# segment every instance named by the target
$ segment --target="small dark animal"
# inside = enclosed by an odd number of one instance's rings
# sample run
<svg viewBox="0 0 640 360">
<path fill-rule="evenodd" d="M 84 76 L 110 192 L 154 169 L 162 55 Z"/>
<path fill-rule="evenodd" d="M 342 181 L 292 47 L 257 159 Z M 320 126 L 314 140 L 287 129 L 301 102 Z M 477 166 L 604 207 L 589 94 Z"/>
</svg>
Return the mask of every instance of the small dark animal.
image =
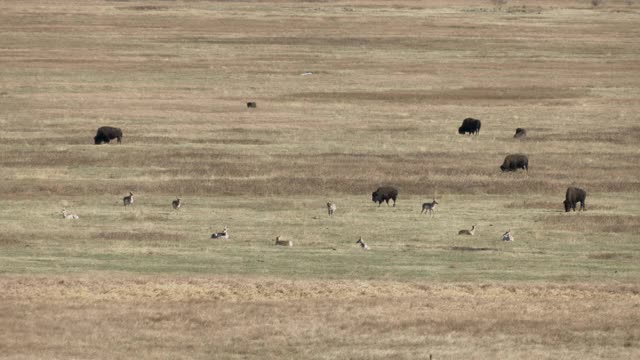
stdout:
<svg viewBox="0 0 640 360">
<path fill-rule="evenodd" d="M 526 137 L 527 134 L 526 129 L 522 128 L 517 128 L 515 134 L 514 133 L 514 138 L 519 138 Z"/>
<path fill-rule="evenodd" d="M 123 135 L 122 130 L 119 128 L 111 127 L 107 126 L 103 126 L 98 129 L 95 137 L 94 138 L 94 142 L 96 145 L 104 143 L 108 143 L 112 140 L 116 138 L 118 143 L 121 143 Z"/>
<path fill-rule="evenodd" d="M 580 210 L 586 211 L 585 202 L 587 192 L 579 188 L 573 187 L 569 187 L 566 192 L 565 200 L 564 202 L 565 212 L 569 212 L 571 210 L 576 211 L 576 205 L 579 201 L 581 203 Z"/>
<path fill-rule="evenodd" d="M 515 171 L 520 168 L 526 170 L 528 173 L 528 156 L 523 154 L 512 154 L 506 156 L 503 163 L 499 168 L 503 171 Z"/>
<path fill-rule="evenodd" d="M 256 108 L 257 106 L 256 102 L 247 102 L 247 108 Z"/>
<path fill-rule="evenodd" d="M 393 205 L 395 208 L 396 200 L 398 195 L 398 191 L 396 188 L 389 186 L 378 187 L 378 189 L 372 193 L 372 202 L 379 202 L 379 207 L 384 200 L 389 206 L 389 199 L 393 200 Z"/>
<path fill-rule="evenodd" d="M 474 134 L 479 134 L 481 126 L 481 121 L 477 119 L 469 118 L 465 118 L 467 119 L 464 119 L 462 124 L 459 128 L 458 130 L 459 134 L 467 134 L 465 133 Z"/>
</svg>

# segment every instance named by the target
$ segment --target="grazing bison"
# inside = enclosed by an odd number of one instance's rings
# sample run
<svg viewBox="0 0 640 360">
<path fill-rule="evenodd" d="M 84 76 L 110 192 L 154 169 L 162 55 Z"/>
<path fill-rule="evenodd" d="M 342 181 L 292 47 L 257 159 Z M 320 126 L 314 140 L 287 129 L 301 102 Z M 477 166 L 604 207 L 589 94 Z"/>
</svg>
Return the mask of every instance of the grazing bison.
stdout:
<svg viewBox="0 0 640 360">
<path fill-rule="evenodd" d="M 247 102 L 247 108 L 256 108 L 257 106 L 256 102 Z"/>
<path fill-rule="evenodd" d="M 512 154 L 506 156 L 503 163 L 499 168 L 503 171 L 516 171 L 520 168 L 526 170 L 528 173 L 528 156 L 523 154 Z"/>
<path fill-rule="evenodd" d="M 398 191 L 396 188 L 389 186 L 378 187 L 378 189 L 372 193 L 372 202 L 379 202 L 379 207 L 384 200 L 389 206 L 389 200 L 392 199 L 394 203 L 393 206 L 395 207 L 396 200 L 398 195 Z"/>
<path fill-rule="evenodd" d="M 514 138 L 519 138 L 526 137 L 527 134 L 526 129 L 522 128 L 517 128 L 515 133 Z"/>
<path fill-rule="evenodd" d="M 576 211 L 576 205 L 579 201 L 581 203 L 580 210 L 586 211 L 585 203 L 586 195 L 586 191 L 579 188 L 573 187 L 569 187 L 566 192 L 565 200 L 564 202 L 565 212 L 569 212 L 571 210 Z"/>
<path fill-rule="evenodd" d="M 477 119 L 469 118 L 465 118 L 467 119 L 464 119 L 462 124 L 459 128 L 458 130 L 459 134 L 467 134 L 465 133 L 474 134 L 479 134 L 479 133 L 481 126 L 481 121 Z"/>
<path fill-rule="evenodd" d="M 108 143 L 112 140 L 116 138 L 118 143 L 121 143 L 122 137 L 123 137 L 122 130 L 119 128 L 105 126 L 98 128 L 96 136 L 94 138 L 95 145 L 96 144 Z"/>
</svg>

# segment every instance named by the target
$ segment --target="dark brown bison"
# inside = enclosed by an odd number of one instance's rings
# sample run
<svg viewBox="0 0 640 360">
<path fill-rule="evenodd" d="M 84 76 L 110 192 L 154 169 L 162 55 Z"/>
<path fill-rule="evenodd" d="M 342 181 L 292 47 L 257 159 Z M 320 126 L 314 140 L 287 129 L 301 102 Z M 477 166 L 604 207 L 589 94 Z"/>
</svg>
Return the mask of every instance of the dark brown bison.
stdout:
<svg viewBox="0 0 640 360">
<path fill-rule="evenodd" d="M 519 138 L 526 137 L 527 134 L 526 129 L 522 128 L 517 128 L 515 133 L 514 138 Z"/>
<path fill-rule="evenodd" d="M 481 121 L 477 119 L 469 118 L 465 118 L 467 119 L 464 119 L 462 124 L 459 128 L 458 130 L 459 134 L 467 134 L 465 133 L 474 134 L 479 134 L 481 126 Z"/>
<path fill-rule="evenodd" d="M 394 203 L 393 204 L 394 208 L 398 194 L 398 190 L 394 187 L 388 186 L 378 187 L 378 189 L 372 193 L 372 202 L 379 202 L 379 207 L 384 200 L 389 206 L 389 200 L 392 199 Z"/>
<path fill-rule="evenodd" d="M 586 195 L 586 191 L 579 188 L 573 187 L 569 187 L 566 192 L 564 204 L 565 212 L 569 212 L 571 210 L 576 211 L 576 205 L 579 201 L 581 203 L 580 210 L 586 211 L 585 203 Z"/>
<path fill-rule="evenodd" d="M 121 142 L 123 135 L 122 130 L 119 128 L 111 127 L 107 126 L 103 126 L 98 129 L 95 137 L 94 138 L 94 143 L 97 144 L 108 143 L 112 140 L 116 138 L 118 143 L 122 143 Z"/>
<path fill-rule="evenodd" d="M 257 106 L 256 102 L 247 102 L 247 108 L 256 108 Z"/>
<path fill-rule="evenodd" d="M 512 154 L 506 156 L 503 163 L 499 168 L 503 171 L 516 171 L 520 168 L 526 170 L 528 173 L 528 156 L 523 154 Z"/>
</svg>

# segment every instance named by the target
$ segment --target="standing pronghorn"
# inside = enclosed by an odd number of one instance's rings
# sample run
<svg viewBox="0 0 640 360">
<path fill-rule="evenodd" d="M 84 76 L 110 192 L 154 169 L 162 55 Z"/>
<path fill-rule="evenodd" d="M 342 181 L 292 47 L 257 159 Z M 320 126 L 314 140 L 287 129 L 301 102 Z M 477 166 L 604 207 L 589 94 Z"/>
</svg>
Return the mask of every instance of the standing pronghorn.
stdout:
<svg viewBox="0 0 640 360">
<path fill-rule="evenodd" d="M 362 249 L 366 250 L 370 250 L 369 246 L 363 241 L 362 237 L 361 236 L 358 241 L 355 243 L 360 245 Z"/>
<path fill-rule="evenodd" d="M 133 193 L 131 192 L 129 192 L 129 195 L 124 197 L 123 199 L 123 203 L 125 207 L 131 205 L 133 205 L 134 201 Z"/>
<path fill-rule="evenodd" d="M 438 203 L 434 197 L 433 201 L 429 203 L 423 203 L 421 213 L 426 213 L 424 214 L 430 213 L 431 217 L 435 215 L 435 211 L 438 204 Z"/>
<path fill-rule="evenodd" d="M 70 219 L 72 220 L 79 219 L 79 216 L 75 214 L 67 212 L 66 208 L 63 208 L 62 210 L 62 214 L 64 219 Z"/>
<path fill-rule="evenodd" d="M 337 208 L 335 204 L 330 202 L 327 203 L 328 215 L 331 216 L 332 216 Z"/>
<path fill-rule="evenodd" d="M 173 209 L 178 210 L 181 206 L 181 200 L 178 196 L 176 199 L 177 200 L 172 201 L 172 205 Z"/>
<path fill-rule="evenodd" d="M 502 240 L 505 241 L 514 241 L 514 238 L 511 233 L 509 228 L 509 230 L 504 234 L 503 233 Z"/>
</svg>

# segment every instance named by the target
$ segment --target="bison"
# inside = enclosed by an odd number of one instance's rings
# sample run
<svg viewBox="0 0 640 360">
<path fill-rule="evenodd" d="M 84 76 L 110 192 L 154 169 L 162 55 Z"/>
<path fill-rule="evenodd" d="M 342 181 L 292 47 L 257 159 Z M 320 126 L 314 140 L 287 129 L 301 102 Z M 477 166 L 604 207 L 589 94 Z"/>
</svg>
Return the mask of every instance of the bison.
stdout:
<svg viewBox="0 0 640 360">
<path fill-rule="evenodd" d="M 526 137 L 527 134 L 526 129 L 522 128 L 517 128 L 515 134 L 514 133 L 514 138 L 519 138 Z"/>
<path fill-rule="evenodd" d="M 247 108 L 255 108 L 257 107 L 257 103 L 255 102 L 247 102 Z"/>
<path fill-rule="evenodd" d="M 94 138 L 94 142 L 96 145 L 104 143 L 108 143 L 112 140 L 116 138 L 118 143 L 122 143 L 121 142 L 123 135 L 122 130 L 119 128 L 111 127 L 107 126 L 103 126 L 98 129 L 95 137 Z"/>
<path fill-rule="evenodd" d="M 466 118 L 465 120 L 464 118 L 462 125 L 459 127 L 458 132 L 460 134 L 467 134 L 465 133 L 474 134 L 479 134 L 479 133 L 481 126 L 481 121 L 477 119 L 470 118 Z"/>
<path fill-rule="evenodd" d="M 398 194 L 398 190 L 396 188 L 389 186 L 378 187 L 378 189 L 372 193 L 372 202 L 379 202 L 379 207 L 384 200 L 389 206 L 389 200 L 392 199 L 394 203 L 393 204 L 394 208 Z"/>
<path fill-rule="evenodd" d="M 573 187 L 569 187 L 566 192 L 564 204 L 565 212 L 569 212 L 571 210 L 576 211 L 576 205 L 579 201 L 581 203 L 580 210 L 586 211 L 585 203 L 586 195 L 586 191 L 579 188 Z"/>
<path fill-rule="evenodd" d="M 503 163 L 499 168 L 503 171 L 516 171 L 520 168 L 528 172 L 528 156 L 523 154 L 512 154 L 506 156 Z"/>
</svg>

